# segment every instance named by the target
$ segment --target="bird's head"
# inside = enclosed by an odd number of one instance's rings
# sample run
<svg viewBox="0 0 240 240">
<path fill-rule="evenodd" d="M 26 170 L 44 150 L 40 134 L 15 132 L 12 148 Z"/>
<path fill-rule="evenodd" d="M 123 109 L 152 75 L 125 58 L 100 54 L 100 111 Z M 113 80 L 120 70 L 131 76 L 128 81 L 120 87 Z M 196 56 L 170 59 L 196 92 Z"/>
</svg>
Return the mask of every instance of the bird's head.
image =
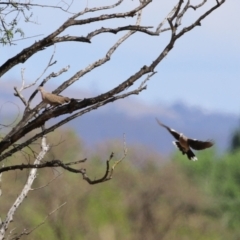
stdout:
<svg viewBox="0 0 240 240">
<path fill-rule="evenodd" d="M 183 138 L 184 137 L 183 133 L 180 133 L 180 136 L 178 137 Z"/>
</svg>

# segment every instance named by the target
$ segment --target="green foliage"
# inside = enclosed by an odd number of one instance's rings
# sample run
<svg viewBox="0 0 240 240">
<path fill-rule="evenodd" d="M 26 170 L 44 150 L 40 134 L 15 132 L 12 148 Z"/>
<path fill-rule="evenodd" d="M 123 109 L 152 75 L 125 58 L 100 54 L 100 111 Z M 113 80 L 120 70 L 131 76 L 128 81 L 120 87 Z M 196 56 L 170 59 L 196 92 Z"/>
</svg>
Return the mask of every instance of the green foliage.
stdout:
<svg viewBox="0 0 240 240">
<path fill-rule="evenodd" d="M 26 4 L 20 5 L 16 4 L 18 3 L 11 2 L 2 3 L 0 10 L 0 19 L 1 17 L 0 26 L 0 43 L 3 45 L 12 44 L 16 34 L 18 34 L 22 37 L 24 37 L 24 32 L 20 26 L 19 28 L 20 22 L 19 23 L 20 16 L 23 18 L 25 22 L 30 22 L 31 18 L 33 14 L 28 15 L 28 11 L 30 10 L 31 5 Z"/>
<path fill-rule="evenodd" d="M 230 145 L 230 149 L 231 151 L 235 151 L 239 149 L 240 147 L 240 131 L 239 129 L 235 131 L 232 136 Z"/>
<path fill-rule="evenodd" d="M 2 23 L 2 27 L 0 27 L 0 43 L 3 45 L 11 44 L 16 34 L 20 34 L 21 37 L 24 37 L 24 33 L 22 29 L 17 27 L 18 24 L 15 18 L 11 22 L 7 23 Z"/>
<path fill-rule="evenodd" d="M 193 165 L 191 161 L 187 162 L 181 157 L 174 157 L 176 162 L 181 165 L 181 167 L 185 174 L 196 183 L 197 183 L 199 187 L 205 191 L 205 194 L 207 194 L 213 198 L 215 205 L 212 209 L 215 209 L 215 214 L 220 216 L 222 220 L 222 224 L 228 228 L 233 229 L 240 237 L 240 232 L 238 229 L 240 222 L 240 213 L 238 210 L 240 206 L 240 151 L 236 151 L 233 153 L 229 153 L 222 156 L 218 158 L 214 155 L 213 151 L 209 150 L 210 151 L 205 151 L 198 154 L 200 160 Z"/>
<path fill-rule="evenodd" d="M 168 240 L 175 239 L 198 239 L 202 240 L 240 239 L 240 214 L 238 210 L 240 206 L 240 152 L 229 153 L 220 157 L 216 156 L 214 149 L 198 152 L 197 155 L 199 160 L 195 162 L 189 160 L 178 152 L 173 156 L 173 161 L 164 162 L 160 156 L 144 149 L 145 155 L 142 148 L 128 146 L 129 152 L 127 157 L 116 169 L 112 180 L 101 184 L 92 186 L 83 181 L 81 176 L 64 171 L 62 175 L 50 184 L 45 186 L 57 174 L 63 170 L 58 169 L 46 169 L 40 170 L 33 187 L 46 186 L 30 193 L 17 213 L 16 218 L 11 227 L 16 228 L 15 232 L 20 233 L 24 228 L 31 229 L 41 223 L 49 213 L 66 201 L 66 205 L 50 216 L 45 223 L 24 239 L 51 239 L 55 240 L 86 239 L 131 239 L 135 240 L 148 239 L 164 239 Z M 63 130 L 59 133 L 54 133 L 48 136 L 48 141 L 54 144 L 45 160 L 58 159 L 65 161 L 74 161 L 84 157 L 84 145 L 72 131 Z M 116 160 L 121 156 L 122 142 L 112 142 L 98 148 L 96 153 L 81 166 L 87 169 L 88 174 L 91 178 L 103 176 L 105 169 L 105 161 L 113 150 L 116 154 Z M 26 180 L 27 172 L 19 172 L 5 174 L 2 188 L 3 192 L 2 201 L 0 212 L 5 212 L 9 207 L 22 187 Z M 13 163 L 16 159 L 8 159 Z M 16 179 L 13 184 L 11 179 Z"/>
<path fill-rule="evenodd" d="M 199 160 L 194 162 L 187 159 L 186 155 L 183 155 L 178 151 L 173 157 L 174 162 L 180 164 L 185 173 L 190 178 L 198 182 L 202 180 L 205 181 L 211 176 L 211 170 L 215 162 L 216 157 L 214 155 L 214 149 L 208 149 L 210 150 L 200 151 L 196 153 Z"/>
</svg>

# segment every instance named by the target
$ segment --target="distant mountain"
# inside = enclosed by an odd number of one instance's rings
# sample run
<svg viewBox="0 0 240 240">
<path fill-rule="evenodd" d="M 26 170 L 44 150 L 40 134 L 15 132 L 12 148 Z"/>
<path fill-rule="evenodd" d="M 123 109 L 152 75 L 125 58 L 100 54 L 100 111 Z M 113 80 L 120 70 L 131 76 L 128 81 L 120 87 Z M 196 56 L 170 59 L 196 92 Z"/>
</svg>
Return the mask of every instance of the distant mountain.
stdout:
<svg viewBox="0 0 240 240">
<path fill-rule="evenodd" d="M 228 115 L 221 113 L 207 112 L 199 108 L 189 107 L 181 103 L 176 104 L 170 107 L 156 106 L 147 106 L 140 103 L 134 102 L 129 99 L 103 107 L 103 108 L 85 115 L 80 118 L 75 120 L 68 125 L 76 130 L 78 135 L 90 146 L 92 146 L 104 140 L 117 139 L 121 140 L 124 132 L 126 135 L 127 143 L 132 144 L 142 144 L 154 149 L 162 153 L 167 154 L 176 149 L 172 144 L 173 138 L 165 129 L 160 127 L 156 122 L 156 117 L 164 123 L 172 128 L 189 136 L 189 137 L 196 138 L 203 140 L 212 139 L 215 141 L 217 150 L 221 153 L 228 149 L 231 136 L 234 131 L 239 125 L 239 120 L 237 115 Z"/>
<path fill-rule="evenodd" d="M 228 149 L 231 136 L 234 131 L 239 125 L 239 120 L 237 115 L 229 115 L 217 112 L 208 112 L 200 108 L 188 106 L 180 102 L 171 106 L 165 106 L 161 104 L 157 104 L 154 106 L 148 105 L 134 100 L 134 96 L 129 98 L 112 103 L 86 114 L 79 118 L 65 125 L 65 127 L 69 127 L 75 130 L 78 135 L 83 139 L 87 146 L 92 147 L 101 142 L 107 140 L 116 139 L 121 140 L 125 132 L 127 144 L 136 144 L 145 145 L 149 148 L 164 154 L 172 152 L 175 148 L 172 144 L 173 138 L 165 129 L 160 127 L 156 122 L 156 117 L 164 123 L 177 131 L 184 133 L 190 137 L 204 140 L 211 139 L 215 141 L 217 150 L 221 153 Z M 0 124 L 5 124 L 17 117 L 17 113 L 23 108 L 23 104 L 9 92 L 2 91 L 0 97 L 0 104 L 1 108 L 0 115 Z M 40 101 L 40 96 L 37 94 L 37 99 L 32 103 L 35 104 Z M 72 92 L 71 96 L 87 95 Z M 91 97 L 91 92 L 87 94 Z M 5 103 L 10 100 L 11 103 Z M 68 91 L 66 94 L 69 95 Z"/>
</svg>

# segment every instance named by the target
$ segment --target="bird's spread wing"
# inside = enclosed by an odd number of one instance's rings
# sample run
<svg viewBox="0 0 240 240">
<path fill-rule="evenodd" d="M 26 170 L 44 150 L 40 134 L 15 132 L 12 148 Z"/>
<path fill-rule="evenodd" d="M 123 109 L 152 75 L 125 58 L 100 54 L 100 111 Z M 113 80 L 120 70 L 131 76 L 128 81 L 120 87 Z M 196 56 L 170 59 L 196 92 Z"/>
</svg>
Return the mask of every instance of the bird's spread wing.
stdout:
<svg viewBox="0 0 240 240">
<path fill-rule="evenodd" d="M 210 147 L 213 146 L 214 142 L 213 144 L 213 141 L 200 141 L 196 139 L 188 139 L 188 143 L 190 147 L 196 150 L 202 150 Z"/>
<path fill-rule="evenodd" d="M 182 147 L 178 141 L 173 141 L 172 143 L 181 151 L 183 155 L 187 153 L 186 152 L 184 148 Z"/>
<path fill-rule="evenodd" d="M 156 118 L 156 120 L 160 126 L 161 126 L 167 129 L 172 135 L 176 140 L 180 140 L 179 139 L 180 134 L 173 129 L 172 129 L 167 126 L 163 124 Z"/>
</svg>

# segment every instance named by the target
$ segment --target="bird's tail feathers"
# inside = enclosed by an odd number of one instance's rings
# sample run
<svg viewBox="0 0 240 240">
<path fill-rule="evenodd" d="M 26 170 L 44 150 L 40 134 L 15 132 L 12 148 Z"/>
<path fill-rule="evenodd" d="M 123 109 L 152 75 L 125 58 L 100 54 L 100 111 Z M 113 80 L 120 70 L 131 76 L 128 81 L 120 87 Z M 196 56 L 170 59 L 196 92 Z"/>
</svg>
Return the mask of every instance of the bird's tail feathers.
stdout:
<svg viewBox="0 0 240 240">
<path fill-rule="evenodd" d="M 187 153 L 186 153 L 189 159 L 189 160 L 196 161 L 198 160 L 194 153 L 189 149 Z"/>
</svg>

